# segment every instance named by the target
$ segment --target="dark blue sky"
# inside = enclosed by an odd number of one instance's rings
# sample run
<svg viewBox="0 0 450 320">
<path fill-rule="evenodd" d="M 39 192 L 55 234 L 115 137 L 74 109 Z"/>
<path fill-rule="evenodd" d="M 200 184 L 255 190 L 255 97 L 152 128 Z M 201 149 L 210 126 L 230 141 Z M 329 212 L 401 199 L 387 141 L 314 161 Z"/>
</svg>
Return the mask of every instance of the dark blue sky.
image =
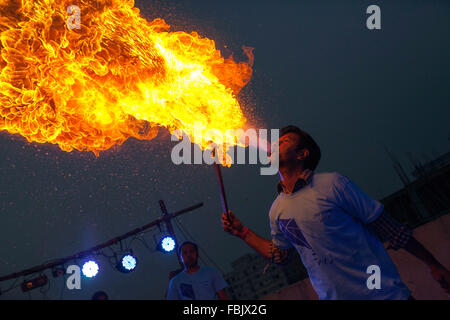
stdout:
<svg viewBox="0 0 450 320">
<path fill-rule="evenodd" d="M 141 1 L 135 3 L 149 19 L 163 17 L 176 30 L 195 31 L 214 40 L 225 54 L 234 53 L 235 59 L 243 59 L 241 45 L 255 47 L 254 77 L 239 97 L 245 109 L 268 128 L 277 128 L 289 124 L 298 125 L 314 136 L 322 149 L 323 159 L 317 171 L 337 171 L 348 176 L 372 197 L 379 199 L 402 187 L 382 146 L 390 148 L 410 172 L 408 151 L 421 160 L 449 150 L 450 47 L 450 3 L 446 1 L 219 1 Z M 30 144 L 21 137 L 0 132 L 0 276 L 83 250 L 151 221 L 160 215 L 158 199 L 165 199 L 169 211 L 175 211 L 203 201 L 205 206 L 179 218 L 199 244 L 226 272 L 231 270 L 230 262 L 250 250 L 244 243 L 225 234 L 220 227 L 220 202 L 214 168 L 205 165 L 175 166 L 169 159 L 173 144 L 162 129 L 160 136 L 153 141 L 131 140 L 96 157 L 90 153 L 66 153 L 51 145 Z M 104 259 L 101 272 L 95 280 L 82 280 L 82 291 L 62 291 L 65 299 L 87 299 L 97 290 L 106 290 L 112 299 L 160 299 L 166 289 L 168 272 L 178 267 L 175 257 L 150 252 L 139 240 L 131 245 L 141 260 L 137 271 L 127 275 L 119 274 Z M 277 176 L 260 176 L 257 165 L 240 165 L 222 169 L 230 207 L 252 230 L 269 237 L 268 210 L 276 195 Z M 366 7 L 377 3 L 381 8 L 382 30 L 371 31 L 366 28 Z M 52 280 L 48 298 L 60 298 L 63 280 Z M 30 296 L 16 289 L 0 298 L 26 299 Z M 157 230 L 144 236 L 147 243 L 153 247 L 152 234 L 158 235 Z M 37 289 L 31 293 L 31 299 L 42 299 Z M 3 290 L 13 282 L 0 283 Z"/>
</svg>

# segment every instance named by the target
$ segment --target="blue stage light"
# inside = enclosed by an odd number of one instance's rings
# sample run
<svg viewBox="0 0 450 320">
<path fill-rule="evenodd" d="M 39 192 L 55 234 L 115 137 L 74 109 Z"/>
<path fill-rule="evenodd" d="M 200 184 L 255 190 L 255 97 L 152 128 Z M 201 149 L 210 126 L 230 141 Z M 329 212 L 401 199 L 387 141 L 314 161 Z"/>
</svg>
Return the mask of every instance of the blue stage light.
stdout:
<svg viewBox="0 0 450 320">
<path fill-rule="evenodd" d="M 124 255 L 117 266 L 118 270 L 122 272 L 127 273 L 132 271 L 136 268 L 137 264 L 137 260 L 134 256 L 130 254 L 125 254 L 127 255 Z"/>
<path fill-rule="evenodd" d="M 175 249 L 176 243 L 173 237 L 171 236 L 166 236 L 162 238 L 160 242 L 160 247 L 166 252 L 171 252 Z"/>
<path fill-rule="evenodd" d="M 85 277 L 90 278 L 94 277 L 98 274 L 99 268 L 98 264 L 94 261 L 93 260 L 89 260 L 84 263 L 82 267 L 82 272 Z"/>
</svg>

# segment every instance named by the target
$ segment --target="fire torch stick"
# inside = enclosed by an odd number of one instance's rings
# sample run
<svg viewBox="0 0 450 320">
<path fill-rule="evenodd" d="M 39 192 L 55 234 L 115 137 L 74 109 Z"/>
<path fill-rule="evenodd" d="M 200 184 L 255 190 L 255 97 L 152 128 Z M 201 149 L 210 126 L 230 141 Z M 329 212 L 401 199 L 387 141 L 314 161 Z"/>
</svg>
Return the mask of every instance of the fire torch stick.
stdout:
<svg viewBox="0 0 450 320">
<path fill-rule="evenodd" d="M 214 164 L 218 181 L 220 192 L 222 207 L 227 216 L 227 220 L 231 221 L 228 210 L 228 206 L 226 198 L 224 186 L 223 181 L 220 164 L 219 164 L 215 161 L 214 160 Z M 213 149 L 212 154 L 213 158 L 215 155 L 215 149 Z"/>
</svg>

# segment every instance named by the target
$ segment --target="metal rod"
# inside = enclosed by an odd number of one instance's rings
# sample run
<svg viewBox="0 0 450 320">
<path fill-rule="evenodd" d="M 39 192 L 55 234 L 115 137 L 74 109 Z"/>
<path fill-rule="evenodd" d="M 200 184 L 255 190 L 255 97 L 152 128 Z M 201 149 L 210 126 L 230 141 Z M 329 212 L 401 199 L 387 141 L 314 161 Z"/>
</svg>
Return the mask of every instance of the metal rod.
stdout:
<svg viewBox="0 0 450 320">
<path fill-rule="evenodd" d="M 179 246 L 174 229 L 173 228 L 171 221 L 172 217 L 168 212 L 165 204 L 163 200 L 159 200 L 159 202 L 163 217 L 167 219 L 165 221 L 167 229 L 167 230 L 172 237 L 174 238 L 175 242 L 175 249 L 178 260 L 181 267 L 185 267 L 184 266 L 181 261 L 178 250 Z"/>
<path fill-rule="evenodd" d="M 224 183 L 223 185 L 223 180 L 221 172 L 221 168 L 219 164 L 215 163 L 215 168 L 219 186 L 221 199 L 222 207 L 227 216 L 228 220 L 230 220 L 229 212 L 225 192 Z"/>
<path fill-rule="evenodd" d="M 231 221 L 228 210 L 228 206 L 226 198 L 224 185 L 222 176 L 221 172 L 221 168 L 220 164 L 217 163 L 216 159 L 215 159 L 214 160 L 214 164 L 217 177 L 219 186 L 221 200 L 222 208 L 226 214 L 227 218 L 227 219 Z M 214 159 L 216 155 L 216 148 L 213 148 L 211 155 Z"/>
</svg>

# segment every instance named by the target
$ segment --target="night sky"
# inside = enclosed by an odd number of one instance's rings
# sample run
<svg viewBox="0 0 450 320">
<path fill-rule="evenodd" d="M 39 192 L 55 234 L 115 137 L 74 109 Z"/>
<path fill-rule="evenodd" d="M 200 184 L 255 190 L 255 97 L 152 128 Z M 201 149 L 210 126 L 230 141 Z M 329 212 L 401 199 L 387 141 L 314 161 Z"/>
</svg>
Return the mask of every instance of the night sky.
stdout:
<svg viewBox="0 0 450 320">
<path fill-rule="evenodd" d="M 336 171 L 348 176 L 375 199 L 380 199 L 403 187 L 382 147 L 386 145 L 400 159 L 409 173 L 412 169 L 407 152 L 423 162 L 449 150 L 450 126 L 450 3 L 446 1 L 187 1 L 180 2 L 139 0 L 135 4 L 148 19 L 163 17 L 175 30 L 194 31 L 216 41 L 217 48 L 227 56 L 232 53 L 236 60 L 246 59 L 241 49 L 242 45 L 254 47 L 255 61 L 252 81 L 240 92 L 239 99 L 247 116 L 265 128 L 279 128 L 288 124 L 298 125 L 312 135 L 321 147 L 323 156 L 317 172 Z M 198 243 L 224 272 L 230 272 L 232 260 L 251 251 L 243 242 L 223 232 L 220 225 L 221 206 L 214 167 L 205 165 L 174 165 L 169 157 L 174 143 L 165 129 L 161 129 L 158 137 L 151 141 L 130 140 L 97 156 L 87 152 L 63 152 L 56 145 L 28 143 L 23 137 L 0 132 L 0 276 L 81 251 L 149 222 L 160 216 L 158 200 L 163 199 L 171 212 L 203 201 L 205 206 L 180 217 L 180 221 Z M 112 299 L 162 299 L 168 283 L 168 273 L 178 267 L 175 254 L 165 255 L 154 251 L 153 235 L 160 235 L 157 229 L 143 235 L 149 249 L 138 239 L 130 244 L 139 259 L 139 268 L 131 274 L 120 274 L 101 257 L 101 271 L 95 279 L 82 279 L 82 290 L 63 290 L 64 280 L 50 278 L 50 288 L 46 294 L 49 299 L 89 299 L 96 290 L 105 290 Z M 268 211 L 276 195 L 275 185 L 279 176 L 259 176 L 260 165 L 236 165 L 222 170 L 230 208 L 247 225 L 257 233 L 269 238 Z M 372 4 L 380 5 L 382 30 L 366 29 L 366 8 Z M 38 289 L 25 294 L 18 288 L 1 295 L 0 299 L 44 299 Z M 14 281 L 0 282 L 2 291 L 12 285 Z M 177 236 L 184 241 L 181 231 L 176 228 Z"/>
</svg>

